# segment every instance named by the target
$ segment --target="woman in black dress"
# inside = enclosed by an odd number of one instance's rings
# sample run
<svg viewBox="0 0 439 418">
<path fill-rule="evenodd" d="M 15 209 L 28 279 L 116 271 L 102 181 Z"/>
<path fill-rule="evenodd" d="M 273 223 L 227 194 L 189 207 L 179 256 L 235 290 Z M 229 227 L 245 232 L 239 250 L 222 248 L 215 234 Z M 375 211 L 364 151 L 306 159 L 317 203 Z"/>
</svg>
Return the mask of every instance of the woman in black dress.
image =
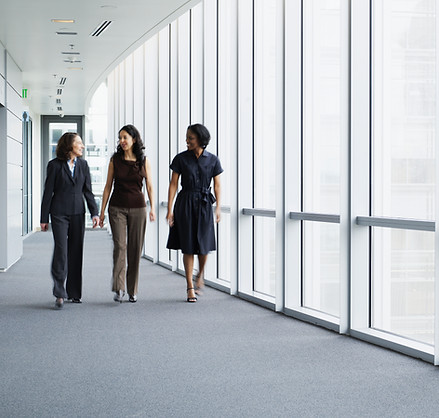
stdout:
<svg viewBox="0 0 439 418">
<path fill-rule="evenodd" d="M 219 176 L 223 171 L 218 157 L 205 150 L 210 140 L 210 135 L 208 129 L 200 124 L 195 124 L 188 127 L 186 137 L 187 150 L 175 156 L 170 166 L 172 173 L 168 194 L 168 210 L 166 218 L 170 227 L 167 248 L 172 249 L 182 249 L 183 259 L 187 284 L 187 302 L 197 302 L 196 294 L 201 294 L 201 290 L 204 284 L 203 280 L 204 270 L 207 259 L 208 253 L 216 249 L 212 204 L 216 201 L 215 217 L 216 222 L 220 222 L 220 180 Z M 199 267 L 195 289 L 193 285 L 193 276 L 194 254 L 198 255 Z M 182 188 L 177 197 L 173 212 L 172 207 L 177 190 L 180 174 Z M 213 177 L 214 196 L 212 195 L 210 185 Z"/>
</svg>

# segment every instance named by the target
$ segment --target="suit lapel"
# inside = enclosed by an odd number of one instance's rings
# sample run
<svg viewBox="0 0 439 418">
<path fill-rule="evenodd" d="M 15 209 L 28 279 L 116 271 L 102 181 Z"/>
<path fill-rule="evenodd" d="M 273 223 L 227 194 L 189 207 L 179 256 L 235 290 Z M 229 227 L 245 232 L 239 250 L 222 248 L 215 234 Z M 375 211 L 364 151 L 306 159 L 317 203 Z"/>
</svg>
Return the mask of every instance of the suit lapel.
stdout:
<svg viewBox="0 0 439 418">
<path fill-rule="evenodd" d="M 77 158 L 76 160 L 76 164 L 74 172 L 74 176 L 73 178 L 75 182 L 77 181 L 81 173 L 81 167 L 80 158 Z"/>
</svg>

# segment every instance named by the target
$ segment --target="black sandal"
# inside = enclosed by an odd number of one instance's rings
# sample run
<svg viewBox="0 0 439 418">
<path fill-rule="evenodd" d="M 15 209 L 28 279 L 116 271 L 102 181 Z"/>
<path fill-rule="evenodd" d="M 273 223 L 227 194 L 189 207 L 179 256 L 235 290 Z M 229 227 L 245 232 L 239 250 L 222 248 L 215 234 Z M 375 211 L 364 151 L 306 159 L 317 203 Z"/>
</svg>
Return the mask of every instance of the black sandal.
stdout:
<svg viewBox="0 0 439 418">
<path fill-rule="evenodd" d="M 195 303 L 197 301 L 197 297 L 195 296 L 193 297 L 187 297 L 187 302 L 191 303 Z M 194 288 L 188 288 L 187 291 L 188 293 L 190 290 L 194 290 Z"/>
</svg>

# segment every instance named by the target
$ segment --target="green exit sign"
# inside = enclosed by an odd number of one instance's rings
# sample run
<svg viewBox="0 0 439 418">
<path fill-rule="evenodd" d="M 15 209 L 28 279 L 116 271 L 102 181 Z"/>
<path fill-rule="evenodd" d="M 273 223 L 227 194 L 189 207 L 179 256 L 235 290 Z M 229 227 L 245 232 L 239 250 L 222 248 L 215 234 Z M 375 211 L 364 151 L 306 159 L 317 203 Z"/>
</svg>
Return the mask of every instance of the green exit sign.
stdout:
<svg viewBox="0 0 439 418">
<path fill-rule="evenodd" d="M 25 99 L 28 97 L 28 89 L 22 89 L 22 98 Z"/>
</svg>

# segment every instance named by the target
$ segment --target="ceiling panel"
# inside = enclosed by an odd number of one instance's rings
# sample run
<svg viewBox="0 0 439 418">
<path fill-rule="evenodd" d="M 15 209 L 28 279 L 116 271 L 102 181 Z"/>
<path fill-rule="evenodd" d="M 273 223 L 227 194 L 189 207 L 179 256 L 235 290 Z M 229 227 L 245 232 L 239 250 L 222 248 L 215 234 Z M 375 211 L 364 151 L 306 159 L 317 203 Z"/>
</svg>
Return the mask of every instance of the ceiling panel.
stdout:
<svg viewBox="0 0 439 418">
<path fill-rule="evenodd" d="M 125 57 L 167 24 L 196 4 L 199 0 L 186 1 L 182 0 L 122 0 L 118 2 L 111 1 L 77 0 L 71 2 L 55 0 L 25 0 L 20 2 L 11 0 L 0 0 L 0 41 L 23 73 L 23 87 L 28 89 L 27 104 L 32 111 L 41 114 L 58 114 L 56 99 L 61 98 L 63 113 L 67 115 L 85 114 L 87 101 L 109 72 Z M 112 21 L 99 36 L 91 36 L 94 30 L 105 21 Z M 52 19 L 73 19 L 74 23 L 53 22 Z M 62 95 L 57 97 L 57 90 L 62 87 Z M 65 84 L 60 86 L 60 79 L 65 77 Z M 66 32 L 75 34 L 56 34 Z"/>
</svg>

